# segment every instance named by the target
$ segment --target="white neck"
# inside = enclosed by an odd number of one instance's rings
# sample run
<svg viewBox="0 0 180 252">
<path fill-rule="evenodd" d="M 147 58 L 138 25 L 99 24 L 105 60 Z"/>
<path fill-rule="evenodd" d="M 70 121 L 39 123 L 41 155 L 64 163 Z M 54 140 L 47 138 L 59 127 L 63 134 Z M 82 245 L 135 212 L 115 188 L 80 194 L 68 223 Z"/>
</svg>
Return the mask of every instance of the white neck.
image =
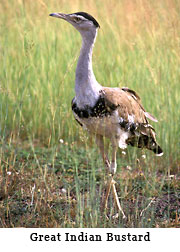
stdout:
<svg viewBox="0 0 180 252">
<path fill-rule="evenodd" d="M 92 63 L 92 53 L 97 33 L 97 30 L 93 31 L 87 31 L 81 32 L 82 38 L 82 45 L 79 58 L 78 61 L 76 70 L 75 89 L 77 106 L 82 108 L 86 106 L 87 105 L 93 107 L 99 97 L 99 92 L 101 88 L 100 84 L 97 82 L 93 72 Z"/>
</svg>

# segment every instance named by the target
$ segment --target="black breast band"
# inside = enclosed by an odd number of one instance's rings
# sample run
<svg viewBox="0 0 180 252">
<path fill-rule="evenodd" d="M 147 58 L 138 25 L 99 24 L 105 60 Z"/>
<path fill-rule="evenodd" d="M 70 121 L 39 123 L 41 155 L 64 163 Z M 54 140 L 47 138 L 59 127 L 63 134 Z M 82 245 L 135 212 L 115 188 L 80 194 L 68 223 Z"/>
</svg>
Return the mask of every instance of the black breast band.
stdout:
<svg viewBox="0 0 180 252">
<path fill-rule="evenodd" d="M 94 107 L 86 106 L 82 109 L 78 108 L 77 104 L 75 102 L 73 98 L 72 103 L 72 108 L 73 112 L 77 114 L 79 118 L 97 117 L 110 116 L 113 112 L 117 107 L 118 106 L 112 105 L 110 107 L 108 103 L 108 106 L 106 105 L 105 100 L 104 98 L 100 96 L 96 103 Z"/>
<path fill-rule="evenodd" d="M 77 114 L 78 117 L 83 119 L 84 118 L 95 117 L 99 118 L 104 117 L 111 116 L 114 111 L 118 106 L 115 105 L 109 102 L 105 102 L 107 101 L 103 98 L 105 97 L 100 96 L 96 103 L 94 107 L 86 106 L 82 109 L 78 108 L 78 107 L 75 101 L 74 102 L 75 98 L 73 98 L 72 103 L 72 109 L 75 114 Z M 129 132 L 134 133 L 135 129 L 136 131 L 139 125 L 137 124 L 139 123 L 134 123 L 126 121 L 122 118 L 119 118 L 119 124 L 125 131 Z M 80 123 L 79 120 L 78 122 Z"/>
</svg>

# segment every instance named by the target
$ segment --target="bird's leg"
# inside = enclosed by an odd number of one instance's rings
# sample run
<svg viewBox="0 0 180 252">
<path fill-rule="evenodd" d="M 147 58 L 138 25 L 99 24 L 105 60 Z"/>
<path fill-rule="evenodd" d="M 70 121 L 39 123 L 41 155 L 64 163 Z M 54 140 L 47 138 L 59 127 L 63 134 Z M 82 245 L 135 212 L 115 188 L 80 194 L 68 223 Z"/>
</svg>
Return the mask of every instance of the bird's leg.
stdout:
<svg viewBox="0 0 180 252">
<path fill-rule="evenodd" d="M 110 167 L 110 163 L 107 155 L 105 152 L 103 137 L 104 136 L 98 135 L 96 135 L 96 143 L 98 146 L 100 150 L 101 155 L 104 163 L 107 169 L 108 171 Z"/>
<path fill-rule="evenodd" d="M 105 198 L 104 201 L 103 206 L 106 210 L 107 206 L 108 198 L 109 196 L 112 184 L 113 177 L 110 175 L 110 176 L 106 190 Z"/>
<path fill-rule="evenodd" d="M 110 176 L 109 182 L 107 188 L 105 198 L 104 207 L 107 208 L 107 203 L 109 195 L 111 188 L 112 187 L 113 196 L 115 201 L 115 203 L 118 209 L 118 211 L 122 213 L 123 217 L 123 218 L 127 218 L 126 217 L 123 211 L 119 201 L 115 185 L 116 182 L 115 181 L 113 178 L 114 174 L 116 173 L 117 165 L 116 160 L 117 146 L 114 146 L 113 144 L 112 151 L 112 160 L 109 168 Z"/>
<path fill-rule="evenodd" d="M 120 213 L 121 212 L 123 216 L 123 219 L 127 218 L 126 217 L 120 203 L 117 193 L 115 185 L 116 182 L 113 180 L 112 183 L 112 190 L 115 202 L 117 207 Z"/>
<path fill-rule="evenodd" d="M 116 192 L 115 184 L 114 186 L 115 182 L 113 178 L 114 173 L 115 174 L 117 166 L 116 161 L 116 157 L 117 147 L 114 145 L 113 144 L 112 151 L 112 160 L 110 165 L 109 166 L 109 176 L 110 176 L 106 191 L 106 193 L 104 203 L 104 207 L 107 208 L 107 204 L 111 188 L 112 184 L 113 186 L 114 184 L 113 189 L 114 187 Z M 112 194 L 115 195 L 115 193 Z M 117 196 L 117 191 L 116 194 Z M 115 202 L 117 201 L 116 199 Z M 116 198 L 117 200 L 117 197 Z"/>
<path fill-rule="evenodd" d="M 104 145 L 103 136 L 97 135 L 96 136 L 96 142 L 100 150 L 101 155 L 107 169 L 108 169 L 109 175 L 109 179 L 106 191 L 104 203 L 103 205 L 105 209 L 107 208 L 107 204 L 109 196 L 112 187 L 113 196 L 117 207 L 120 212 L 122 213 L 124 219 L 126 217 L 121 207 L 118 197 L 116 189 L 115 184 L 116 183 L 113 177 L 116 172 L 117 167 L 116 158 L 117 148 L 119 148 L 115 145 L 113 145 L 112 150 L 112 156 L 111 165 L 110 163 L 106 153 L 105 154 Z"/>
<path fill-rule="evenodd" d="M 110 173 L 110 174 L 114 175 L 116 173 L 117 167 L 116 158 L 117 148 L 119 148 L 115 145 L 113 145 L 112 148 L 112 158 L 109 171 Z"/>
<path fill-rule="evenodd" d="M 103 136 L 99 135 L 96 135 L 96 143 L 98 146 L 100 150 L 101 155 L 104 163 L 106 167 L 108 172 L 110 171 L 110 163 L 106 153 L 105 152 L 104 145 Z M 112 177 L 110 174 L 110 177 L 106 191 L 105 199 L 103 204 L 103 208 L 107 208 L 107 203 L 109 195 L 111 189 L 112 181 Z"/>
</svg>

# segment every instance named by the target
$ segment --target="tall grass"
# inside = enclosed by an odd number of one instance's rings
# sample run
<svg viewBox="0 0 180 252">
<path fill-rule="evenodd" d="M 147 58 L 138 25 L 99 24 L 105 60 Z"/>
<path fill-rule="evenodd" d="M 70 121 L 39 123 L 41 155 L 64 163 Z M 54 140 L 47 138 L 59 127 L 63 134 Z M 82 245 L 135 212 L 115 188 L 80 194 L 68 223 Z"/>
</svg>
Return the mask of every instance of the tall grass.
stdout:
<svg viewBox="0 0 180 252">
<path fill-rule="evenodd" d="M 21 162 L 17 164 L 15 160 L 22 154 L 23 162 L 30 163 L 31 171 L 36 167 L 43 173 L 41 165 L 40 155 L 36 155 L 36 145 L 49 147 L 48 155 L 43 158 L 49 159 L 54 170 L 56 157 L 62 168 L 66 163 L 65 159 L 72 160 L 75 177 L 73 188 L 79 203 L 76 226 L 84 226 L 84 219 L 82 219 L 82 211 L 89 226 L 106 226 L 104 218 L 100 224 L 98 219 L 100 196 L 103 189 L 102 183 L 99 184 L 99 197 L 93 205 L 87 202 L 88 208 L 83 205 L 86 200 L 80 197 L 90 197 L 92 203 L 97 191 L 96 171 L 92 172 L 92 168 L 102 166 L 93 144 L 88 141 L 85 134 L 74 121 L 71 110 L 71 101 L 74 96 L 74 89 L 75 69 L 81 43 L 80 35 L 68 24 L 61 20 L 49 18 L 49 13 L 58 11 L 68 13 L 82 10 L 91 13 L 98 20 L 101 25 L 94 50 L 93 62 L 95 74 L 99 83 L 105 86 L 127 86 L 138 93 L 146 110 L 158 118 L 159 122 L 154 125 L 157 132 L 157 138 L 165 153 L 163 157 L 158 159 L 148 152 L 146 161 L 142 161 L 142 170 L 144 167 L 145 179 L 151 176 L 149 188 L 148 180 L 142 181 L 126 169 L 122 172 L 121 168 L 129 166 L 139 169 L 135 160 L 141 156 L 140 151 L 129 147 L 126 158 L 122 157 L 118 160 L 119 174 L 116 178 L 122 183 L 121 192 L 121 197 L 128 197 L 128 190 L 132 189 L 134 182 L 143 183 L 144 195 L 152 196 L 158 187 L 163 188 L 166 175 L 179 175 L 180 159 L 180 52 L 180 2 L 176 0 L 133 0 L 89 1 L 75 0 L 71 1 L 59 0 L 43 0 L 35 1 L 25 0 L 11 1 L 0 0 L 0 110 L 1 174 L 9 169 L 25 169 Z M 16 153 L 16 148 L 21 145 L 30 147 L 32 154 Z M 82 141 L 85 151 L 79 153 L 73 143 L 80 145 Z M 58 146 L 59 139 L 63 139 L 64 143 L 58 150 L 53 146 Z M 83 181 L 88 180 L 87 187 L 78 180 L 82 175 Z M 138 224 L 132 221 L 131 213 L 128 222 L 135 226 L 144 224 Z M 162 180 L 157 181 L 157 171 L 162 173 Z M 62 154 L 63 148 L 70 153 Z M 96 213 L 92 218 L 90 209 Z M 72 166 L 71 162 L 67 161 L 67 167 Z M 86 191 L 91 191 L 91 195 L 87 196 Z M 107 226 L 115 225 L 108 221 Z M 30 162 L 32 156 L 35 163 Z M 82 162 L 83 169 L 79 168 Z M 82 187 L 85 192 L 81 194 Z M 151 222 L 145 224 L 151 226 Z M 59 150 L 61 155 L 57 156 Z M 54 181 L 58 183 L 53 175 Z M 124 175 L 126 180 L 122 181 Z M 65 148 L 69 145 L 70 149 Z"/>
</svg>

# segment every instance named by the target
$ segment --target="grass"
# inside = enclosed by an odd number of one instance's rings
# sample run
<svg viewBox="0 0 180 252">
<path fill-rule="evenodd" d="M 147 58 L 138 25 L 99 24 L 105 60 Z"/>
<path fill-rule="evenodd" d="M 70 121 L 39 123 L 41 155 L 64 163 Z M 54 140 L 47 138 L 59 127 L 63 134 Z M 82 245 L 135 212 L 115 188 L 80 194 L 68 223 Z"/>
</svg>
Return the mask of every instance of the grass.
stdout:
<svg viewBox="0 0 180 252">
<path fill-rule="evenodd" d="M 1 35 L 0 48 L 0 164 L 0 227 L 7 227 L 169 227 L 178 227 L 180 223 L 180 114 L 179 110 L 180 98 L 180 62 L 179 57 L 180 35 L 180 4 L 178 0 L 162 0 L 110 1 L 83 1 L 79 0 L 69 1 L 49 1 L 45 0 L 33 1 L 6 1 L 2 0 L 0 4 L 0 31 Z M 55 11 L 68 13 L 81 10 L 87 11 L 97 18 L 101 26 L 94 50 L 94 71 L 99 82 L 106 86 L 126 86 L 137 91 L 141 97 L 144 107 L 151 113 L 158 118 L 159 122 L 155 126 L 158 140 L 164 151 L 164 156 L 159 158 L 155 157 L 149 151 L 142 151 L 129 147 L 124 156 L 119 150 L 118 159 L 118 171 L 116 177 L 118 194 L 124 211 L 128 217 L 126 221 L 112 218 L 115 211 L 111 198 L 106 214 L 100 209 L 102 198 L 104 194 L 107 177 L 95 145 L 76 123 L 73 117 L 70 104 L 74 94 L 74 75 L 76 63 L 80 47 L 80 35 L 69 25 L 62 21 L 49 18 L 48 14 Z M 141 155 L 147 155 L 144 160 Z"/>
</svg>

